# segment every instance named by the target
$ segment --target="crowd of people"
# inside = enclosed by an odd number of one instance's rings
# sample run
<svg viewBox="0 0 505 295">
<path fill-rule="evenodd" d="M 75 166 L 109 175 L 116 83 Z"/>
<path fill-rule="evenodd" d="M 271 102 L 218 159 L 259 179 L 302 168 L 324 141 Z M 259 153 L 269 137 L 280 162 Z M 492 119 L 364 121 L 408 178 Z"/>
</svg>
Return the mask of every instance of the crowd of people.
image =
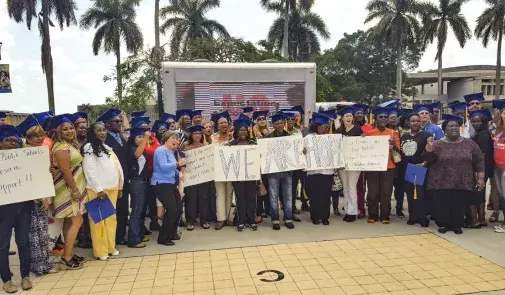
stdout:
<svg viewBox="0 0 505 295">
<path fill-rule="evenodd" d="M 440 233 L 451 231 L 461 235 L 463 228 L 485 228 L 486 182 L 490 182 L 491 188 L 488 209 L 494 210 L 488 222 L 497 222 L 505 190 L 505 100 L 493 100 L 494 117 L 483 106 L 483 94 L 472 94 L 464 97 L 466 101 L 447 104 L 453 114 L 442 114 L 441 103 L 415 105 L 411 110 L 401 108 L 398 100 L 372 108 L 360 103 L 337 110 L 305 113 L 303 107 L 298 106 L 273 113 L 246 107 L 237 119 L 232 121 L 227 111 L 215 112 L 207 121 L 200 110 L 177 110 L 175 115 L 165 114 L 153 124 L 143 111 L 130 113 L 129 129 L 124 128 L 128 115 L 117 109 L 109 109 L 91 124 L 86 113 L 55 115 L 49 112 L 31 114 L 18 126 L 8 125 L 5 113 L 0 113 L 0 150 L 47 146 L 50 152 L 51 171 L 55 189 L 55 197 L 0 206 L 0 270 L 4 292 L 13 293 L 18 289 L 12 282 L 8 259 L 11 236 L 14 228 L 19 255 L 23 291 L 32 288 L 28 274 L 41 275 L 82 268 L 87 259 L 74 253 L 74 247 L 91 248 L 96 259 L 107 260 L 120 254 L 117 245 L 125 245 L 131 248 L 145 248 L 152 231 L 158 231 L 157 244 L 172 246 L 181 238 L 180 226 L 192 232 L 198 224 L 205 231 L 213 224 L 216 231 L 234 225 L 238 231 L 258 230 L 258 224 L 269 217 L 274 230 L 281 230 L 281 216 L 286 229 L 294 229 L 294 222 L 301 222 L 300 211 L 307 211 L 314 225 L 329 225 L 331 212 L 338 217 L 343 209 L 345 223 L 367 218 L 368 223 L 390 224 L 392 195 L 396 200 L 395 214 L 399 218 L 404 218 L 404 199 L 406 194 L 408 205 L 408 224 L 427 227 L 433 219 Z M 228 145 L 256 145 L 259 139 L 287 136 L 315 136 L 330 133 L 346 136 L 389 136 L 389 151 L 387 170 L 370 172 L 333 169 L 282 172 L 262 175 L 260 181 L 210 182 L 184 187 L 185 152 L 211 144 Z M 86 204 L 96 199 L 111 202 L 116 213 L 95 223 L 86 210 Z M 57 219 L 63 219 L 62 233 L 51 252 L 48 246 L 48 211 Z M 411 165 L 427 168 L 427 176 L 422 183 L 407 180 Z M 62 256 L 57 266 L 49 262 L 49 253 Z M 505 226 L 495 226 L 495 232 L 505 233 Z M 297 199 L 301 201 L 300 210 L 296 206 Z M 338 203 L 343 196 L 343 208 Z"/>
</svg>

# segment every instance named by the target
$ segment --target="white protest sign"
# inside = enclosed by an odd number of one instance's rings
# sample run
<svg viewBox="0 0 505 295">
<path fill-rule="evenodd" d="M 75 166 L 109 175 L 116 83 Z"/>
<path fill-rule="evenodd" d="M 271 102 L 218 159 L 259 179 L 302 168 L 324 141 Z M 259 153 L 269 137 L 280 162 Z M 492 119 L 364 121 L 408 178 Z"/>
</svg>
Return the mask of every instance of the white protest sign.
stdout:
<svg viewBox="0 0 505 295">
<path fill-rule="evenodd" d="M 50 172 L 49 149 L 44 147 L 35 147 L 19 149 L 3 150 L 0 151 L 0 205 L 15 203 L 38 199 L 46 197 L 51 197 L 55 195 L 53 180 Z"/>
<path fill-rule="evenodd" d="M 261 176 L 260 171 L 260 148 L 255 145 L 240 145 L 236 146 L 216 146 L 214 155 L 215 181 L 219 182 L 230 181 L 247 181 L 260 180 Z"/>
<path fill-rule="evenodd" d="M 307 166 L 306 170 L 333 169 L 345 167 L 344 165 L 342 134 L 327 134 L 325 135 L 309 135 L 304 138 L 304 147 L 306 151 L 305 155 L 306 157 Z"/>
<path fill-rule="evenodd" d="M 282 137 L 259 139 L 258 144 L 261 151 L 261 168 L 262 174 L 267 174 L 304 169 L 306 166 L 305 158 L 303 154 L 303 138 L 296 136 L 286 136 Z"/>
<path fill-rule="evenodd" d="M 351 171 L 386 171 L 389 157 L 389 136 L 369 136 L 365 137 L 344 137 L 344 149 L 345 169 Z"/>
<path fill-rule="evenodd" d="M 184 175 L 184 186 L 187 187 L 207 182 L 214 180 L 214 155 L 215 147 L 212 145 L 206 145 L 206 146 L 184 152 L 187 157 L 187 161 L 185 170 Z"/>
</svg>

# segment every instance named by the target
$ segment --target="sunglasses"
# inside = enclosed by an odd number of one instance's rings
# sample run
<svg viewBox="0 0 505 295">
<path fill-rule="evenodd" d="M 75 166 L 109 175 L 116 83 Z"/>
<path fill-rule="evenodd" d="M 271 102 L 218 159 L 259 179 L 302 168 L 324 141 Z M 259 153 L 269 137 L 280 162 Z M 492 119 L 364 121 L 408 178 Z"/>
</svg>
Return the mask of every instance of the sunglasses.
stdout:
<svg viewBox="0 0 505 295">
<path fill-rule="evenodd" d="M 469 105 L 472 106 L 476 105 L 480 105 L 481 103 L 477 101 L 473 101 L 475 102 L 470 102 Z"/>
<path fill-rule="evenodd" d="M 263 117 L 259 117 L 258 116 L 257 121 L 262 121 L 267 119 Z"/>
<path fill-rule="evenodd" d="M 379 119 L 384 119 L 388 118 L 388 116 L 382 115 L 376 117 Z"/>
</svg>

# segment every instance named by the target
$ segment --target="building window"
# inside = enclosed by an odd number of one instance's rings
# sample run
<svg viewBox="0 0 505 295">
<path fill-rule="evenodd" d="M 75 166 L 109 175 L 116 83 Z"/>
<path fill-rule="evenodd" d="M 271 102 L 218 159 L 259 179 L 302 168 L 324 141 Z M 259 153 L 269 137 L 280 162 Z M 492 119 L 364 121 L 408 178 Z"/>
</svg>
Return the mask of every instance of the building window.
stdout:
<svg viewBox="0 0 505 295">
<path fill-rule="evenodd" d="M 492 95 L 492 90 L 493 86 L 491 85 L 487 85 L 487 88 L 486 95 Z"/>
<path fill-rule="evenodd" d="M 504 95 L 504 85 L 500 85 L 500 95 Z"/>
<path fill-rule="evenodd" d="M 486 86 L 485 85 L 481 85 L 481 91 L 482 93 L 486 93 Z"/>
</svg>

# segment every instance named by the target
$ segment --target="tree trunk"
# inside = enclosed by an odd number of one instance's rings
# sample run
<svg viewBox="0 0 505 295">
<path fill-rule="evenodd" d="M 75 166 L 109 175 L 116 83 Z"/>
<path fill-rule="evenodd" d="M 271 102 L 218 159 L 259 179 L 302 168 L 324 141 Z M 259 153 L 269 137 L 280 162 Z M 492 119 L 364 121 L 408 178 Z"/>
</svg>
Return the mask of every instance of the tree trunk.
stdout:
<svg viewBox="0 0 505 295">
<path fill-rule="evenodd" d="M 120 67 L 121 65 L 120 43 L 120 42 L 121 41 L 117 40 L 116 46 L 116 64 L 117 84 L 117 93 L 119 102 L 123 101 L 122 100 L 122 76 Z"/>
<path fill-rule="evenodd" d="M 398 48 L 397 63 L 396 82 L 396 94 L 397 98 L 401 100 L 402 98 L 402 51 L 401 47 Z"/>
<path fill-rule="evenodd" d="M 157 56 L 162 54 L 160 46 L 160 39 L 159 16 L 159 12 L 160 0 L 155 0 L 155 13 L 154 17 L 155 33 L 155 50 L 156 60 L 160 62 L 159 67 L 157 71 L 157 79 L 156 83 L 157 95 L 157 101 L 159 118 L 161 118 L 164 112 L 164 105 L 162 91 L 162 73 L 161 62 L 163 57 Z"/>
<path fill-rule="evenodd" d="M 442 71 L 442 54 L 441 52 L 438 58 L 438 99 L 440 100 L 443 94 L 443 90 L 444 84 L 443 86 Z"/>
<path fill-rule="evenodd" d="M 284 0 L 285 4 L 285 8 L 284 17 L 285 18 L 284 25 L 284 38 L 283 42 L 284 52 L 284 58 L 289 59 L 289 50 L 288 52 L 289 44 L 289 0 Z"/>
<path fill-rule="evenodd" d="M 48 97 L 48 105 L 50 111 L 55 112 L 54 90 L 53 73 L 53 63 L 51 49 L 50 41 L 49 22 L 49 0 L 43 0 L 42 3 L 43 25 L 43 53 L 42 58 L 44 59 L 43 63 L 46 77 L 46 81 Z"/>
<path fill-rule="evenodd" d="M 495 99 L 500 99 L 501 79 L 501 52 L 503 36 L 503 26 L 504 25 L 500 26 L 498 41 L 497 58 L 496 76 L 495 87 Z"/>
</svg>

